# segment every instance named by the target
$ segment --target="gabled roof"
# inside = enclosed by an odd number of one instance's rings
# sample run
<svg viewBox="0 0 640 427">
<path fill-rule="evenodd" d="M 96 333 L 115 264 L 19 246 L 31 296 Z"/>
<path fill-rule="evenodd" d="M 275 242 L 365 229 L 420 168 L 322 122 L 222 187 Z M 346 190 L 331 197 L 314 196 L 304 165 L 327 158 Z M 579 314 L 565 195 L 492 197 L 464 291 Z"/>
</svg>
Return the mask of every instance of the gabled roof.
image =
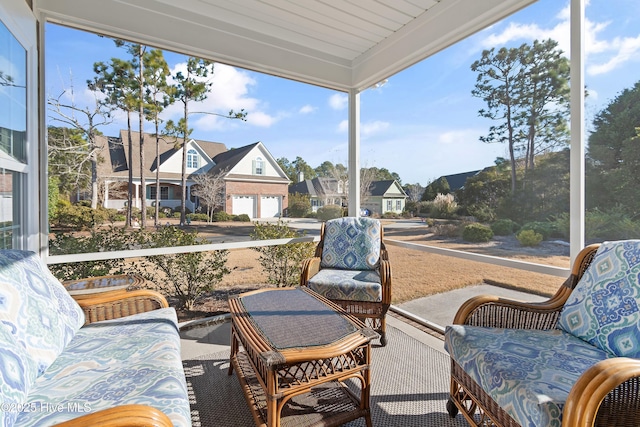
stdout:
<svg viewBox="0 0 640 427">
<path fill-rule="evenodd" d="M 384 196 L 389 190 L 392 186 L 397 185 L 397 188 L 406 196 L 402 187 L 397 184 L 396 180 L 383 180 L 379 181 L 374 181 L 370 184 L 369 191 L 371 196 Z"/>
<path fill-rule="evenodd" d="M 253 148 L 257 146 L 261 142 L 257 142 L 252 144 L 238 148 L 234 148 L 216 155 L 213 159 L 215 166 L 210 169 L 210 173 L 217 173 L 224 170 L 228 172 L 242 160 Z"/>
<path fill-rule="evenodd" d="M 450 191 L 455 191 L 463 187 L 464 187 L 467 178 L 477 175 L 481 170 L 477 170 L 475 171 L 465 172 L 461 173 L 443 176 L 447 181 L 449 185 Z"/>
<path fill-rule="evenodd" d="M 308 179 L 303 180 L 303 181 L 290 185 L 288 192 L 291 194 L 299 193 L 300 194 L 307 194 L 313 197 L 318 196 L 314 186 L 312 180 Z"/>
<path fill-rule="evenodd" d="M 139 176 L 140 153 L 139 148 L 139 132 L 132 132 L 132 160 L 129 159 L 127 130 L 121 130 L 119 137 L 98 136 L 99 143 L 109 149 L 102 153 L 104 161 L 99 164 L 99 175 L 106 177 L 128 177 L 129 164 L 133 166 L 134 176 Z M 144 133 L 144 152 L 146 177 L 153 175 L 157 167 L 156 150 L 156 139 L 153 134 Z M 175 138 L 163 137 L 160 143 L 160 166 L 174 155 L 180 155 L 181 148 L 175 148 Z M 213 158 L 218 154 L 227 150 L 226 146 L 222 143 L 199 140 L 191 140 L 196 143 L 209 158 Z M 181 173 L 161 172 L 160 179 L 176 178 Z"/>
</svg>

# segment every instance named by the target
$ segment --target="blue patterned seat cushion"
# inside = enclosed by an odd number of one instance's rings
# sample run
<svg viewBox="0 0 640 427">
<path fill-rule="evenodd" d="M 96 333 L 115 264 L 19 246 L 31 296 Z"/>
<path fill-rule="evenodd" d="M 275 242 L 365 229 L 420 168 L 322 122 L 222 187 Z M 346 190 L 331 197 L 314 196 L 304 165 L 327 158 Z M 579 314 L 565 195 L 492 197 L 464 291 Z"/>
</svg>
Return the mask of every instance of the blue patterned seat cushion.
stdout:
<svg viewBox="0 0 640 427">
<path fill-rule="evenodd" d="M 78 417 L 84 414 L 125 404 L 145 404 L 155 407 L 165 413 L 176 426 L 191 426 L 190 409 L 185 378 L 181 361 L 180 346 L 176 314 L 174 308 L 166 308 L 114 320 L 93 323 L 82 328 L 56 360 L 42 376 L 37 379 L 28 397 L 28 403 L 33 410 L 20 413 L 15 426 L 39 426 L 50 425 Z"/>
<path fill-rule="evenodd" d="M 62 351 L 66 344 L 70 342 L 78 329 L 83 325 L 85 320 L 83 311 L 55 277 L 50 272 L 42 260 L 33 252 L 14 250 L 0 250 L 0 323 L 7 328 L 37 366 L 37 375 L 41 375 L 51 364 Z"/>
<path fill-rule="evenodd" d="M 382 293 L 381 280 L 379 274 L 374 270 L 366 270 L 362 271 L 334 269 L 326 268 L 321 270 L 309 280 L 307 286 L 317 293 L 331 300 L 345 300 L 367 302 L 378 302 L 382 301 Z"/>
<path fill-rule="evenodd" d="M 556 329 L 544 331 L 535 330 L 488 328 L 458 325 L 446 327 L 445 336 L 445 348 L 451 356 L 464 370 L 477 383 L 506 411 L 522 426 L 561 426 L 562 409 L 572 387 L 583 372 L 597 362 L 611 357 L 611 355 L 563 331 Z"/>
<path fill-rule="evenodd" d="M 9 426 L 13 425 L 19 411 L 18 410 L 26 401 L 28 392 L 36 378 L 37 374 L 37 367 L 34 360 L 28 356 L 24 347 L 17 342 L 9 330 L 4 325 L 0 324 L 0 426 Z"/>
<path fill-rule="evenodd" d="M 369 270 L 377 268 L 379 263 L 381 242 L 381 228 L 379 220 L 368 218 L 345 217 L 327 221 L 325 225 L 321 264 L 321 268 L 329 268 L 355 270 Z"/>
<path fill-rule="evenodd" d="M 640 239 L 614 242 L 606 242 L 601 245 L 591 263 L 565 304 L 558 323 L 559 328 L 614 355 L 636 358 L 640 358 L 640 311 L 638 307 L 640 300 Z"/>
</svg>

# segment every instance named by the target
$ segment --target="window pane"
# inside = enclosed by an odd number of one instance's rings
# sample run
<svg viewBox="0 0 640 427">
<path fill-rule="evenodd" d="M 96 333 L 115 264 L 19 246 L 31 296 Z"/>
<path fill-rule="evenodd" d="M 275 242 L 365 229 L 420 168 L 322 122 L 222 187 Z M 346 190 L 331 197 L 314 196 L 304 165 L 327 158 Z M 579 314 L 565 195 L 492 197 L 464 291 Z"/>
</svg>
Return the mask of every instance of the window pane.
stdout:
<svg viewBox="0 0 640 427">
<path fill-rule="evenodd" d="M 26 105 L 26 51 L 9 31 L 5 25 L 0 21 L 0 150 L 8 154 L 13 158 L 22 162 L 26 162 Z"/>
<path fill-rule="evenodd" d="M 13 200 L 19 200 L 20 194 L 20 174 L 3 169 L 0 169 L 0 249 L 21 248 L 20 235 L 20 220 L 21 218 L 18 204 Z"/>
</svg>

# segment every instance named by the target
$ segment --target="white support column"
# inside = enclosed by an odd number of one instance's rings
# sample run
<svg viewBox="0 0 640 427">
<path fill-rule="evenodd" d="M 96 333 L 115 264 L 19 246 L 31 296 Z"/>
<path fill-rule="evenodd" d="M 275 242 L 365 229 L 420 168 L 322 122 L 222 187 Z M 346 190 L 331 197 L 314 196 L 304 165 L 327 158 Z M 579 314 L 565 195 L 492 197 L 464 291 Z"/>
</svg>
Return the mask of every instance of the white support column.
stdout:
<svg viewBox="0 0 640 427">
<path fill-rule="evenodd" d="M 138 208 L 141 208 L 141 206 L 139 206 L 140 202 L 140 198 L 139 194 L 140 190 L 140 184 L 136 183 L 135 184 L 135 194 L 134 201 L 133 205 Z"/>
<path fill-rule="evenodd" d="M 570 27 L 571 35 L 570 58 L 571 100 L 571 116 L 570 129 L 571 133 L 570 174 L 570 256 L 572 264 L 580 250 L 584 247 L 585 241 L 585 124 L 584 104 L 585 100 L 584 92 L 585 88 L 584 73 L 584 41 L 585 19 L 585 0 L 571 0 L 570 10 L 571 14 L 571 23 Z"/>
<path fill-rule="evenodd" d="M 348 177 L 349 183 L 348 192 L 348 212 L 349 216 L 355 217 L 359 216 L 360 206 L 360 93 L 354 89 L 349 90 L 349 114 L 348 121 L 349 125 L 348 158 Z"/>
</svg>

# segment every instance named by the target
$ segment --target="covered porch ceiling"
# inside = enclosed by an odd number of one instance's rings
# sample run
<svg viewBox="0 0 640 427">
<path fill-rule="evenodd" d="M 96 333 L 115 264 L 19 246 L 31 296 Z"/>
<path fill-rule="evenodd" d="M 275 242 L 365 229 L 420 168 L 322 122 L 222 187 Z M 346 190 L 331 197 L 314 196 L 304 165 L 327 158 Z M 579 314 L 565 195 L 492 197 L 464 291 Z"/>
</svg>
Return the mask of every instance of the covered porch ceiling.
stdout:
<svg viewBox="0 0 640 427">
<path fill-rule="evenodd" d="M 33 0 L 33 10 L 40 19 L 104 34 L 240 67 L 341 91 L 361 91 L 426 58 L 530 4 L 536 0 L 233 0 Z"/>
</svg>

